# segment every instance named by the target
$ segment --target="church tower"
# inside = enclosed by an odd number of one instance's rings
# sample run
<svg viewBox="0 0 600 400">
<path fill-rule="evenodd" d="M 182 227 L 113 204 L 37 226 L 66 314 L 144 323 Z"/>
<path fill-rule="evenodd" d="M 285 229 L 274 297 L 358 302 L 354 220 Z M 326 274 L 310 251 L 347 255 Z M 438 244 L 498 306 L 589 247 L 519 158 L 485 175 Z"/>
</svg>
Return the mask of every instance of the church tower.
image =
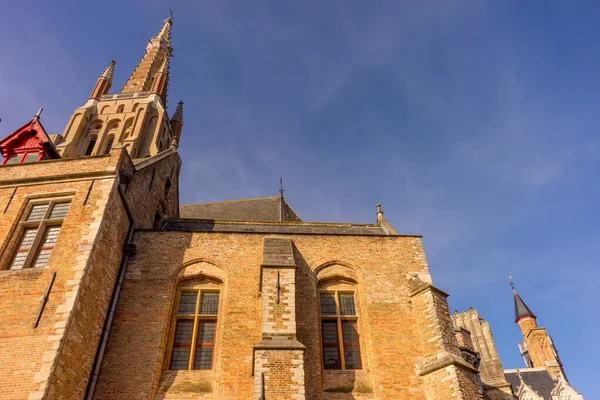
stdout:
<svg viewBox="0 0 600 400">
<path fill-rule="evenodd" d="M 85 104 L 74 111 L 62 135 L 48 135 L 40 120 L 41 109 L 31 120 L 0 141 L 0 205 L 0 399 L 41 400 L 61 399 L 76 400 L 93 398 L 129 259 L 144 246 L 133 244 L 136 231 L 159 228 L 164 219 L 179 217 L 179 172 L 182 164 L 176 146 L 183 126 L 183 112 L 181 104 L 171 119 L 166 112 L 167 86 L 169 76 L 170 32 L 172 22 L 171 18 L 165 20 L 159 33 L 150 40 L 143 57 L 120 93 L 108 94 L 113 84 L 115 62 L 111 61 L 97 79 Z M 122 390 L 110 398 L 132 399 Z"/>
<path fill-rule="evenodd" d="M 153 36 L 146 46 L 146 51 L 119 93 L 108 94 L 113 82 L 115 61 L 111 61 L 104 71 L 98 78 L 87 102 L 81 107 L 77 108 L 69 120 L 62 135 L 56 135 L 53 142 L 62 158 L 73 158 L 109 154 L 113 148 L 125 148 L 132 159 L 140 159 L 150 157 L 178 145 L 181 114 L 180 106 L 171 121 L 166 109 L 169 74 L 169 62 L 172 55 L 171 36 L 172 19 L 167 17 L 157 35 Z"/>
<path fill-rule="evenodd" d="M 517 292 L 512 283 L 511 285 L 513 289 L 515 313 L 515 321 L 518 325 L 525 339 L 519 343 L 519 348 L 528 368 L 546 368 L 550 374 L 555 380 L 562 376 L 566 378 L 558 353 L 549 334 L 547 333 L 545 328 L 538 327 L 535 314 L 531 310 L 526 304 Z"/>
</svg>

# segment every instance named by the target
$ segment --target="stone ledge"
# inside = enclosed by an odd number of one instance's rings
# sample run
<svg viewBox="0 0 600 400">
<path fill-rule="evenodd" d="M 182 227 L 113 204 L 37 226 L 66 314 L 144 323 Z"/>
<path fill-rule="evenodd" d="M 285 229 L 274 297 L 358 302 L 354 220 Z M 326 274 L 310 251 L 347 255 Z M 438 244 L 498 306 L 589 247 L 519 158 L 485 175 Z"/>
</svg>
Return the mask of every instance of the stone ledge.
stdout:
<svg viewBox="0 0 600 400">
<path fill-rule="evenodd" d="M 441 295 L 445 298 L 449 297 L 449 294 L 435 287 L 429 282 L 425 282 L 414 276 L 410 278 L 409 289 L 409 297 L 413 297 L 424 292 L 428 290 L 433 291 Z"/>
<path fill-rule="evenodd" d="M 264 338 L 258 343 L 253 347 L 255 351 L 258 350 L 300 350 L 305 351 L 305 346 L 301 343 L 295 339 L 287 337 L 280 338 L 278 337 L 273 337 L 269 339 Z"/>
<path fill-rule="evenodd" d="M 474 373 L 478 373 L 479 371 L 465 361 L 462 357 L 444 351 L 442 352 L 430 357 L 417 364 L 416 369 L 417 375 L 422 376 L 426 375 L 448 366 L 453 365 L 459 368 L 467 370 Z"/>
</svg>

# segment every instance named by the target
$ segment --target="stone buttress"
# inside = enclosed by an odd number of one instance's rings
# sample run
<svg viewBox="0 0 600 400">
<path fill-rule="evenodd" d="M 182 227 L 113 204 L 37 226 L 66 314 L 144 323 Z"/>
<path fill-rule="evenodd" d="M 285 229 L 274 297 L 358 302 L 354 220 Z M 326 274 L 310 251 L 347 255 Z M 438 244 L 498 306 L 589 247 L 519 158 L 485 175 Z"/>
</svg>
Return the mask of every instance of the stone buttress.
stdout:
<svg viewBox="0 0 600 400">
<path fill-rule="evenodd" d="M 411 276 L 409 287 L 409 293 L 415 314 L 419 316 L 416 328 L 420 339 L 422 354 L 416 365 L 416 372 L 423 380 L 425 392 L 427 399 L 445 399 L 475 400 L 483 399 L 483 394 L 477 377 L 478 371 L 474 366 L 465 361 L 461 355 L 450 316 L 446 299 L 448 295 L 430 284 L 421 280 L 415 276 Z"/>
<path fill-rule="evenodd" d="M 261 400 L 265 398 L 288 399 L 305 399 L 304 368 L 304 353 L 305 347 L 296 339 L 296 312 L 295 308 L 296 300 L 296 265 L 293 252 L 292 240 L 288 238 L 263 238 L 263 260 L 261 268 L 262 322 L 262 340 L 254 346 L 254 400 Z"/>
</svg>

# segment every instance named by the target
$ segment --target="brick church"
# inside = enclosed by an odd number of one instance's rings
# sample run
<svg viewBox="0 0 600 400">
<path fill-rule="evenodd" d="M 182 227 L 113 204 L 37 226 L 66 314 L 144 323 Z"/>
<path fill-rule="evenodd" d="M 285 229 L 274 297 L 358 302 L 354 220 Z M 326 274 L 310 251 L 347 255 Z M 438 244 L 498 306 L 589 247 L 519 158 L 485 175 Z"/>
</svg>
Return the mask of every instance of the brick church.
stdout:
<svg viewBox="0 0 600 400">
<path fill-rule="evenodd" d="M 119 92 L 110 94 L 115 65 L 112 61 L 97 80 L 87 101 L 73 112 L 62 134 L 47 134 L 39 115 L 1 140 L 0 201 L 0 400 L 70 399 L 200 399 L 394 399 L 423 400 L 476 399 L 579 400 L 583 398 L 570 386 L 551 338 L 515 290 L 515 318 L 525 339 L 519 344 L 526 364 L 522 369 L 503 370 L 489 326 L 474 310 L 450 315 L 445 293 L 433 285 L 420 236 L 396 232 L 378 205 L 372 224 L 303 221 L 282 196 L 188 205 L 179 205 L 179 176 L 182 164 L 178 151 L 183 125 L 183 102 L 169 115 L 166 108 L 172 21 L 168 18 L 148 43 L 143 57 Z"/>
</svg>

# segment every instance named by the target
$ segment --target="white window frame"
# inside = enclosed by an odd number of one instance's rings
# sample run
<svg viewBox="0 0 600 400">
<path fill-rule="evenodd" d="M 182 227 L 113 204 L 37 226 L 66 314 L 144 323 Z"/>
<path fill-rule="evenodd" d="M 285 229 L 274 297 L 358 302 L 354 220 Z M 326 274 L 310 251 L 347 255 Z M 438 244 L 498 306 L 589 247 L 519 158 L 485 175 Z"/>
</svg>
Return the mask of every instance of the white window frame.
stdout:
<svg viewBox="0 0 600 400">
<path fill-rule="evenodd" d="M 50 215 L 55 205 L 65 203 L 71 204 L 73 198 L 69 197 L 59 197 L 50 199 L 39 199 L 31 200 L 27 206 L 23 217 L 19 224 L 19 232 L 17 245 L 13 252 L 11 260 L 7 268 L 14 271 L 32 268 L 36 257 L 40 249 L 41 244 L 47 229 L 53 226 L 62 226 L 63 222 L 66 217 L 60 218 L 50 218 Z M 37 228 L 37 232 L 23 264 L 20 268 L 13 269 L 12 267 L 26 228 Z M 29 221 L 27 219 L 34 206 L 48 203 L 48 207 L 41 219 Z"/>
</svg>

